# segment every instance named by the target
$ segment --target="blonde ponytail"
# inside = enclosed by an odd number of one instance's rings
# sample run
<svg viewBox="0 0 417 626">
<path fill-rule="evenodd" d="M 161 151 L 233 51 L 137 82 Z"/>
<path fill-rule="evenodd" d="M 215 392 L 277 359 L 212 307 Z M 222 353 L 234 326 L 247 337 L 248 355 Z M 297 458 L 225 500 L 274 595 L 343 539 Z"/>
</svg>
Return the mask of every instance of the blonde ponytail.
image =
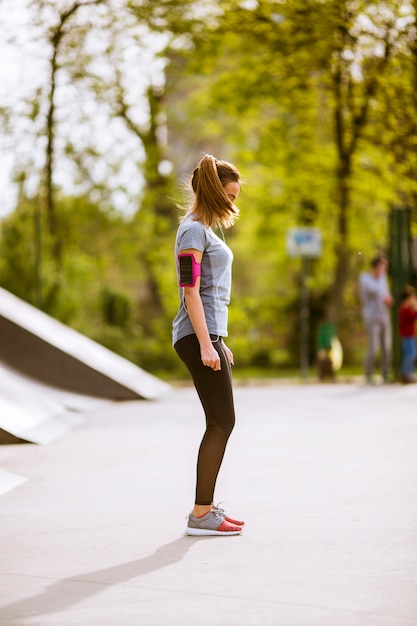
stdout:
<svg viewBox="0 0 417 626">
<path fill-rule="evenodd" d="M 211 155 L 204 155 L 193 173 L 191 181 L 191 185 L 194 192 L 194 199 L 188 213 L 193 213 L 196 219 L 200 221 L 207 226 L 221 226 L 227 228 L 232 226 L 238 215 L 238 210 L 225 191 L 224 186 L 230 182 L 235 182 L 240 183 L 240 175 L 237 169 L 232 164 L 225 161 L 219 161 Z"/>
</svg>

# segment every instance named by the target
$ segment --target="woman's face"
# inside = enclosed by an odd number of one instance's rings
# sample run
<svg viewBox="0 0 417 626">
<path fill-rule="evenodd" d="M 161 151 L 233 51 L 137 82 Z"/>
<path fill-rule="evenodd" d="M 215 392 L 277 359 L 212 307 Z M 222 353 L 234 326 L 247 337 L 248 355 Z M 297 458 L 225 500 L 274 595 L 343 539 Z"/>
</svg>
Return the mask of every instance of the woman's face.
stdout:
<svg viewBox="0 0 417 626">
<path fill-rule="evenodd" d="M 223 186 L 226 193 L 229 197 L 232 202 L 233 203 L 234 203 L 239 195 L 240 191 L 240 184 L 234 181 L 232 181 Z"/>
</svg>

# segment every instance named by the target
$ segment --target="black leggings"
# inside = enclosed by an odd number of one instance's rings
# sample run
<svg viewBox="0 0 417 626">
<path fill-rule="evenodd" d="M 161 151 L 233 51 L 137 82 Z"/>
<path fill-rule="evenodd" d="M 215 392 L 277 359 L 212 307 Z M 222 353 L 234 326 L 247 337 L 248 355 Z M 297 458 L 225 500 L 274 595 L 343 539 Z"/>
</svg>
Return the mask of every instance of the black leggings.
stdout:
<svg viewBox="0 0 417 626">
<path fill-rule="evenodd" d="M 216 371 L 202 364 L 199 343 L 197 337 L 194 333 L 181 339 L 174 346 L 177 353 L 190 372 L 197 392 L 205 412 L 206 422 L 206 430 L 200 445 L 197 464 L 196 505 L 208 505 L 213 502 L 216 480 L 223 458 L 227 442 L 235 423 L 235 417 L 232 384 L 231 367 L 227 356 L 222 338 L 212 337 L 212 342 L 221 359 L 221 371 Z"/>
</svg>

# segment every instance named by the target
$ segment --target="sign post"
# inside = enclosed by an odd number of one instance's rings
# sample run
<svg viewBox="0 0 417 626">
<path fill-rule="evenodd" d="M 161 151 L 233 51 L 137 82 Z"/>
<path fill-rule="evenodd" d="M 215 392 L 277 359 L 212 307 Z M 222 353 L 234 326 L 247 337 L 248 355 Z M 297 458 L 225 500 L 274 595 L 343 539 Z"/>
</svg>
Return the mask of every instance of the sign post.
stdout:
<svg viewBox="0 0 417 626">
<path fill-rule="evenodd" d="M 309 304 L 308 273 L 308 263 L 311 258 L 316 258 L 320 256 L 322 252 L 322 241 L 321 232 L 318 228 L 301 227 L 288 229 L 287 238 L 287 252 L 290 257 L 301 257 L 301 277 L 300 300 L 300 362 L 301 376 L 304 380 L 308 377 L 309 363 L 309 319 L 310 315 Z"/>
</svg>

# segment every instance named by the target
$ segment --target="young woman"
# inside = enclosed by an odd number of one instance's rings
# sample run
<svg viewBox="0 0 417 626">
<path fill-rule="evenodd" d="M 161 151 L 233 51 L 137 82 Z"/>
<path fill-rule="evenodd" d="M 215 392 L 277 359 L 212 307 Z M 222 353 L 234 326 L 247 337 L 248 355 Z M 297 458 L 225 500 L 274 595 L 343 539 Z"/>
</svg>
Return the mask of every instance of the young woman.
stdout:
<svg viewBox="0 0 417 626">
<path fill-rule="evenodd" d="M 244 523 L 227 517 L 223 509 L 214 506 L 214 489 L 228 439 L 233 429 L 235 420 L 231 373 L 233 355 L 222 339 L 227 336 L 228 305 L 230 300 L 232 253 L 229 247 L 213 232 L 212 227 L 231 227 L 239 212 L 234 203 L 240 193 L 240 176 L 238 171 L 231 163 L 216 160 L 212 155 L 205 155 L 200 161 L 192 176 L 191 185 L 194 196 L 193 201 L 178 229 L 175 246 L 178 279 L 180 287 L 180 305 L 178 313 L 173 322 L 173 342 L 176 352 L 189 370 L 205 413 L 206 429 L 198 452 L 196 493 L 194 507 L 189 516 L 186 535 L 235 535 L 241 533 Z"/>
</svg>

